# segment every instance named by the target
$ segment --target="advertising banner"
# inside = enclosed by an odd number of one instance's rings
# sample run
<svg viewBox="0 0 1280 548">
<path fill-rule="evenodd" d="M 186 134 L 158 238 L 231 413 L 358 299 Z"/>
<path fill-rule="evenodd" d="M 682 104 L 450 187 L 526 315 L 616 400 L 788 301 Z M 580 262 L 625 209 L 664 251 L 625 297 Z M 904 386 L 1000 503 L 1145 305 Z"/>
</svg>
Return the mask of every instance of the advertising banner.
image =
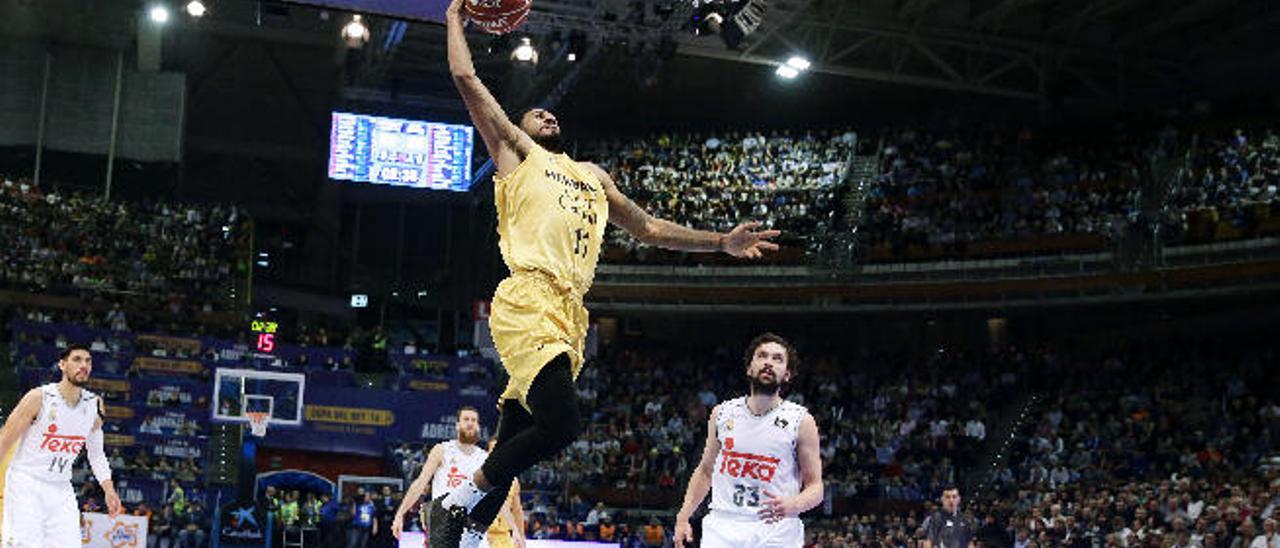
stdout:
<svg viewBox="0 0 1280 548">
<path fill-rule="evenodd" d="M 372 390 L 356 390 L 308 386 L 302 428 L 273 428 L 260 445 L 270 447 L 348 453 L 382 456 L 386 454 L 388 444 L 404 441 L 453 438 L 456 412 L 461 405 L 475 406 L 481 413 L 483 429 L 486 433 L 494 426 L 496 418 L 495 397 L 490 395 L 479 397 L 465 397 L 443 392 Z"/>
<path fill-rule="evenodd" d="M 82 530 L 82 540 L 84 548 L 143 548 L 147 546 L 147 540 L 148 518 L 129 515 L 121 515 L 113 519 L 105 514 L 87 512 L 82 514 L 81 526 Z"/>
</svg>

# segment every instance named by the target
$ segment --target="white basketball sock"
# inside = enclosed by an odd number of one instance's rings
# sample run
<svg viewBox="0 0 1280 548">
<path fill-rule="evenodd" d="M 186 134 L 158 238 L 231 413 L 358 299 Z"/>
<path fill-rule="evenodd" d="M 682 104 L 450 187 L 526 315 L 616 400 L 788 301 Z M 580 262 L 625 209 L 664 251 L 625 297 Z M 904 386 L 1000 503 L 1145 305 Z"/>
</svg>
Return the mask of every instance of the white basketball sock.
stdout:
<svg viewBox="0 0 1280 548">
<path fill-rule="evenodd" d="M 459 541 L 459 548 L 476 548 L 482 545 L 482 542 L 487 539 L 485 533 L 468 528 L 464 531 L 463 535 Z"/>
</svg>

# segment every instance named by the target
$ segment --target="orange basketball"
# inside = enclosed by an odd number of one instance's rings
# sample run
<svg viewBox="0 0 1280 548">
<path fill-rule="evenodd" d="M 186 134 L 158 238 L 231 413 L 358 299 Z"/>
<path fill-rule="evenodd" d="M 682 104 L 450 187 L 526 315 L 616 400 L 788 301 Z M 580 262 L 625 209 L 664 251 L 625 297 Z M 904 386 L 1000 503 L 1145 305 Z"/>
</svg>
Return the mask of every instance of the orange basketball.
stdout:
<svg viewBox="0 0 1280 548">
<path fill-rule="evenodd" d="M 465 14 L 480 28 L 487 32 L 494 34 L 504 34 L 518 28 L 527 19 L 531 6 L 531 0 L 464 0 L 463 7 Z"/>
</svg>

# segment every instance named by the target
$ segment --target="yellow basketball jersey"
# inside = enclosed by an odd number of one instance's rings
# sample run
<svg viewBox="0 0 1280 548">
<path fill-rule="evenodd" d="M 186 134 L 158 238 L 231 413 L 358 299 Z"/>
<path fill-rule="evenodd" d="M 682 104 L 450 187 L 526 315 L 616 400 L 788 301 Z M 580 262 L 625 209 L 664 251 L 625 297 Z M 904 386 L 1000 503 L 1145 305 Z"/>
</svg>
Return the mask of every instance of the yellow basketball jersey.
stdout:
<svg viewBox="0 0 1280 548">
<path fill-rule="evenodd" d="M 494 177 L 500 251 L 511 272 L 534 270 L 550 275 L 563 290 L 576 292 L 578 296 L 584 295 L 592 284 L 608 217 L 608 204 L 602 183 L 589 171 L 564 154 L 553 154 L 536 144 L 522 163 L 506 177 Z"/>
</svg>

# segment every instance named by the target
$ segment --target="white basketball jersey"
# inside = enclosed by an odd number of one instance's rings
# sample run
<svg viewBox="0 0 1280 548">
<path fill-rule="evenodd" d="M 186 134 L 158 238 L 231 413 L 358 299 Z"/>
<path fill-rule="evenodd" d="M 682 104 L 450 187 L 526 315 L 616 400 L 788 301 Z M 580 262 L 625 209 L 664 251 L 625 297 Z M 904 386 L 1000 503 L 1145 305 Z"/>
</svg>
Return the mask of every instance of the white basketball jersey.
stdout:
<svg viewBox="0 0 1280 548">
<path fill-rule="evenodd" d="M 463 447 L 456 439 L 441 443 L 443 449 L 441 465 L 436 469 L 432 480 L 430 497 L 434 499 L 449 493 L 473 476 L 485 461 L 488 455 L 487 451 L 475 445 L 470 453 L 464 452 Z"/>
<path fill-rule="evenodd" d="M 72 464 L 86 445 L 86 440 L 99 415 L 99 399 L 97 395 L 82 389 L 80 401 L 73 407 L 68 405 L 59 392 L 56 382 L 39 387 L 42 395 L 41 408 L 36 419 L 22 439 L 10 463 L 10 469 L 20 471 L 32 477 L 48 481 L 70 482 L 72 475 Z"/>
<path fill-rule="evenodd" d="M 747 405 L 745 396 L 722 403 L 716 418 L 716 433 L 720 446 L 712 476 L 712 496 L 711 507 L 713 511 L 755 518 L 766 497 L 766 491 L 779 497 L 794 496 L 800 492 L 801 482 L 796 455 L 798 431 L 801 422 L 808 413 L 803 406 L 786 400 L 762 416 L 754 415 Z"/>
</svg>

